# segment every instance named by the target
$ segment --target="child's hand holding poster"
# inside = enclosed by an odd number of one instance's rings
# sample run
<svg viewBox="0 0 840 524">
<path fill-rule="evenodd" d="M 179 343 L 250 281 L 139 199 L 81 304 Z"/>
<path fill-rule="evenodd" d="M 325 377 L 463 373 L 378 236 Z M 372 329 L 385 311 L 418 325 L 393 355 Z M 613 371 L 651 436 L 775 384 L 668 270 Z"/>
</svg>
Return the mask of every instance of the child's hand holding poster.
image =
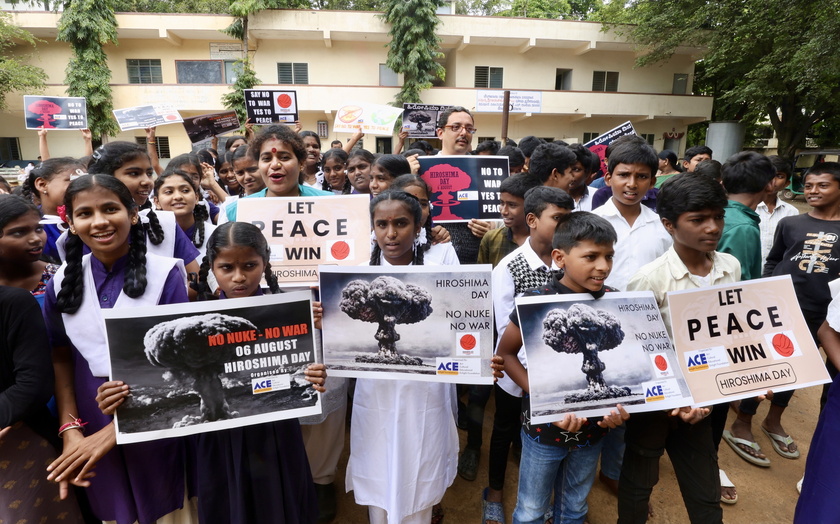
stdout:
<svg viewBox="0 0 840 524">
<path fill-rule="evenodd" d="M 129 385 L 131 394 L 116 411 L 117 443 L 121 444 L 181 436 L 321 413 L 319 396 L 304 377 L 305 368 L 316 361 L 312 324 L 312 309 L 309 291 L 239 299 L 148 307 L 104 309 L 103 313 L 110 356 L 111 380 L 120 380 Z"/>
<path fill-rule="evenodd" d="M 679 361 L 698 406 L 704 406 L 761 395 L 769 390 L 784 391 L 830 382 L 825 366 L 801 312 L 790 277 L 781 276 L 668 293 L 673 335 Z"/>
<path fill-rule="evenodd" d="M 651 292 L 611 292 L 596 300 L 589 294 L 550 295 L 516 298 L 516 304 L 527 361 L 528 379 L 531 398 L 531 422 L 544 423 L 560 420 L 569 412 L 580 416 L 603 416 L 620 404 L 630 413 L 678 408 L 692 404 L 692 398 Z"/>
</svg>

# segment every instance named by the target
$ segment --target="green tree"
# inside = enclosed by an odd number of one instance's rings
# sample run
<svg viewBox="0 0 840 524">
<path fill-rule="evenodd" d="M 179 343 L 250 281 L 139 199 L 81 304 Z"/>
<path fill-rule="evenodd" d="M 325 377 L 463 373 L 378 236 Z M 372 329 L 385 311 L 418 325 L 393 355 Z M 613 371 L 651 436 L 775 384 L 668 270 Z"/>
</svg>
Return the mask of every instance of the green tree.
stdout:
<svg viewBox="0 0 840 524">
<path fill-rule="evenodd" d="M 114 0 L 114 11 L 119 12 L 173 13 L 192 13 L 215 14 L 226 14 L 228 6 L 227 0 Z"/>
<path fill-rule="evenodd" d="M 435 10 L 440 4 L 440 0 L 387 0 L 382 18 L 391 26 L 389 33 L 391 41 L 388 45 L 388 54 L 386 65 L 395 72 L 403 74 L 403 86 L 395 98 L 395 105 L 400 106 L 404 103 L 421 103 L 421 91 L 430 88 L 435 78 L 444 79 L 446 69 L 435 60 L 443 56 L 439 49 L 440 40 L 436 35 L 436 29 L 440 21 Z"/>
<path fill-rule="evenodd" d="M 466 14 L 486 16 L 498 16 L 577 20 L 587 20 L 600 10 L 603 4 L 603 0 L 458 0 L 456 8 L 457 14 Z"/>
<path fill-rule="evenodd" d="M 28 91 L 33 92 L 43 89 L 47 76 L 42 69 L 27 63 L 26 56 L 17 54 L 13 55 L 9 52 L 23 45 L 30 45 L 34 47 L 38 40 L 27 31 L 13 24 L 11 16 L 6 13 L 0 13 L 0 111 L 7 109 L 6 96 L 12 92 Z"/>
<path fill-rule="evenodd" d="M 261 10 L 272 8 L 286 8 L 290 9 L 310 7 L 308 0 L 229 0 L 228 11 L 236 19 L 222 32 L 242 41 L 243 57 L 236 65 L 238 72 L 236 80 L 231 86 L 231 91 L 222 96 L 222 103 L 226 108 L 235 110 L 241 122 L 245 122 L 246 116 L 243 90 L 252 88 L 260 83 L 252 66 L 249 47 L 249 21 L 251 16 Z"/>
<path fill-rule="evenodd" d="M 59 21 L 57 40 L 69 43 L 73 51 L 73 55 L 66 69 L 67 92 L 69 96 L 84 97 L 87 101 L 88 124 L 94 137 L 99 137 L 116 134 L 119 129 L 113 117 L 112 91 L 110 85 L 111 73 L 103 46 L 117 43 L 117 24 L 113 8 L 112 0 L 68 0 L 64 6 L 64 11 Z"/>
<path fill-rule="evenodd" d="M 700 79 L 703 85 L 716 87 L 715 118 L 736 119 L 749 123 L 765 118 L 769 120 L 779 141 L 779 155 L 789 159 L 805 144 L 805 138 L 817 123 L 836 118 L 840 111 L 836 103 L 840 90 L 840 40 L 836 36 L 840 30 L 840 2 L 836 0 L 634 0 L 628 3 L 612 2 L 601 11 L 610 28 L 628 36 L 640 45 L 642 53 L 636 61 L 638 66 L 650 65 L 669 59 L 679 46 L 706 47 Z M 631 23 L 636 25 L 622 26 L 615 23 Z"/>
</svg>

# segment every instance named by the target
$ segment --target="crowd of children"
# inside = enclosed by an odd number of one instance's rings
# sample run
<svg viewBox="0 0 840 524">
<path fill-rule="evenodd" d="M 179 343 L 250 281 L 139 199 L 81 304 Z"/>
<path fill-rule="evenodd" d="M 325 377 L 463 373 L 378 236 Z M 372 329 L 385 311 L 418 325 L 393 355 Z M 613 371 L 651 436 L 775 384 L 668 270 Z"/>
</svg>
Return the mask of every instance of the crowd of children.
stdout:
<svg viewBox="0 0 840 524">
<path fill-rule="evenodd" d="M 323 152 L 317 133 L 276 124 L 227 139 L 223 147 L 176 156 L 163 169 L 154 150 L 154 129 L 147 130 L 148 146 L 113 141 L 79 158 L 49 158 L 46 133 L 39 133 L 44 158 L 14 195 L 0 194 L 0 332 L 0 452 L 0 522 L 232 523 L 322 523 L 340 519 L 334 487 L 351 406 L 346 486 L 374 524 L 441 523 L 445 514 L 439 503 L 457 475 L 474 482 L 481 459 L 489 465 L 479 513 L 483 524 L 505 524 L 504 491 L 516 491 L 513 523 L 585 523 L 588 495 L 596 476 L 617 496 L 618 523 L 644 523 L 650 515 L 650 493 L 659 479 L 659 458 L 668 451 L 691 523 L 722 523 L 721 503 L 735 504 L 739 494 L 717 462 L 721 439 L 749 463 L 766 467 L 770 460 L 753 438 L 751 420 L 762 397 L 741 401 L 730 429 L 725 429 L 730 405 L 628 414 L 620 404 L 603 417 L 588 419 L 568 415 L 552 424 L 531 424 L 528 371 L 514 297 L 585 292 L 595 299 L 614 291 L 652 291 L 670 332 L 667 292 L 775 275 L 790 275 L 811 333 L 825 347 L 832 378 L 840 364 L 840 301 L 832 301 L 829 284 L 840 272 L 840 164 L 813 165 L 803 179 L 810 212 L 803 214 L 776 196 L 791 178 L 791 166 L 780 158 L 743 152 L 719 165 L 707 146 L 689 147 L 681 164 L 672 150 L 658 153 L 639 137 L 621 137 L 608 147 L 605 173 L 596 154 L 581 146 L 524 137 L 518 144 L 481 143 L 473 153 L 507 155 L 512 174 L 499 185 L 499 220 L 440 225 L 432 223 L 432 191 L 419 174 L 418 155 L 436 154 L 425 140 L 411 144 L 403 154 L 404 134 L 394 154 L 376 155 L 355 146 L 362 133 Z M 491 264 L 495 330 L 494 385 L 457 388 L 443 383 L 331 378 L 322 363 L 309 365 L 305 376 L 322 395 L 323 415 L 117 447 L 113 417 L 132 392 L 122 376 L 110 380 L 101 310 L 254 296 L 280 292 L 267 242 L 256 226 L 236 220 L 241 198 L 342 195 L 370 194 L 371 266 Z M 834 442 L 840 428 L 837 390 L 825 388 L 824 409 L 809 453 L 796 522 L 834 521 L 838 508 Z M 475 130 L 471 112 L 457 105 L 444 112 L 436 126 L 442 154 L 470 154 Z M 782 458 L 799 457 L 797 441 L 782 428 L 781 418 L 793 392 L 771 394 L 771 407 L 760 426 Z M 489 447 L 483 455 L 483 413 L 492 395 L 495 409 Z M 504 485 L 510 451 L 520 460 L 518 485 Z M 321 329 L 323 309 L 313 293 L 314 327 Z M 459 453 L 458 427 L 466 431 L 466 447 Z"/>
</svg>

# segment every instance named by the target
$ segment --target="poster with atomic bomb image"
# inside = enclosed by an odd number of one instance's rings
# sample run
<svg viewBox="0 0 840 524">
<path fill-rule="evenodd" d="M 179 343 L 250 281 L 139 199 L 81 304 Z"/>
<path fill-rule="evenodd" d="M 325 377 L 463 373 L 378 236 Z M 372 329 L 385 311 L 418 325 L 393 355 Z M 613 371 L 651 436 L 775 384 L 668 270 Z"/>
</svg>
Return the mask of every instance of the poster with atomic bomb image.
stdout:
<svg viewBox="0 0 840 524">
<path fill-rule="evenodd" d="M 704 406 L 757 396 L 771 390 L 775 392 L 797 389 L 831 382 L 824 363 L 801 312 L 790 275 L 785 275 L 682 291 L 674 291 L 667 294 L 673 336 L 680 365 L 690 386 L 698 406 Z"/>
<path fill-rule="evenodd" d="M 24 95 L 24 105 L 26 129 L 46 129 L 55 130 L 84 129 L 88 128 L 86 100 L 84 97 L 52 97 Z"/>
<path fill-rule="evenodd" d="M 408 131 L 408 135 L 410 139 L 437 138 L 436 130 L 440 114 L 452 106 L 408 103 L 404 103 L 402 120 L 403 130 Z"/>
<path fill-rule="evenodd" d="M 428 184 L 432 193 L 432 217 L 438 223 L 455 222 L 466 222 L 472 219 L 494 220 L 499 218 L 499 188 L 502 181 L 509 177 L 509 159 L 505 156 L 475 155 L 419 156 L 420 175 Z"/>
<path fill-rule="evenodd" d="M 117 443 L 122 444 L 189 435 L 317 414 L 321 413 L 320 397 L 303 375 L 308 364 L 317 363 L 310 292 L 299 292 L 215 301 L 148 307 L 103 309 L 112 380 L 121 380 L 130 387 L 130 394 L 116 412 Z"/>
<path fill-rule="evenodd" d="M 529 387 L 531 396 L 531 422 L 544 423 L 560 420 L 568 413 L 584 416 L 599 416 L 607 414 L 620 403 L 629 413 L 671 409 L 691 405 L 693 401 L 652 292 L 610 292 L 598 300 L 587 294 L 549 295 L 516 298 L 516 306 L 527 362 Z"/>
<path fill-rule="evenodd" d="M 490 291 L 491 265 L 466 266 L 402 266 L 320 267 L 320 289 L 323 312 L 322 331 L 325 363 L 330 376 L 427 381 L 469 384 L 493 384 L 490 362 L 493 351 L 492 300 Z"/>
</svg>

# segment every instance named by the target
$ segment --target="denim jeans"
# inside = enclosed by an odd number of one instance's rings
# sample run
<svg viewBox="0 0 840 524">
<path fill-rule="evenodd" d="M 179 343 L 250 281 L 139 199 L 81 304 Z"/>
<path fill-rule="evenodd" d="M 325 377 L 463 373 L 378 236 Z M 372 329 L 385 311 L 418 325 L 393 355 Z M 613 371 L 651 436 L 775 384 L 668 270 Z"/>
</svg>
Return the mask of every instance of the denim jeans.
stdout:
<svg viewBox="0 0 840 524">
<path fill-rule="evenodd" d="M 587 498 L 594 480 L 603 439 L 588 447 L 571 449 L 543 444 L 534 441 L 522 431 L 522 451 L 517 502 L 513 517 L 514 524 L 543 524 L 551 501 L 552 489 L 555 497 L 554 508 L 554 524 L 582 524 L 588 511 Z"/>
<path fill-rule="evenodd" d="M 609 431 L 603 439 L 603 446 L 601 454 L 601 470 L 607 478 L 617 481 L 620 476 L 625 447 L 624 441 L 625 431 L 625 426 L 623 425 Z"/>
</svg>

